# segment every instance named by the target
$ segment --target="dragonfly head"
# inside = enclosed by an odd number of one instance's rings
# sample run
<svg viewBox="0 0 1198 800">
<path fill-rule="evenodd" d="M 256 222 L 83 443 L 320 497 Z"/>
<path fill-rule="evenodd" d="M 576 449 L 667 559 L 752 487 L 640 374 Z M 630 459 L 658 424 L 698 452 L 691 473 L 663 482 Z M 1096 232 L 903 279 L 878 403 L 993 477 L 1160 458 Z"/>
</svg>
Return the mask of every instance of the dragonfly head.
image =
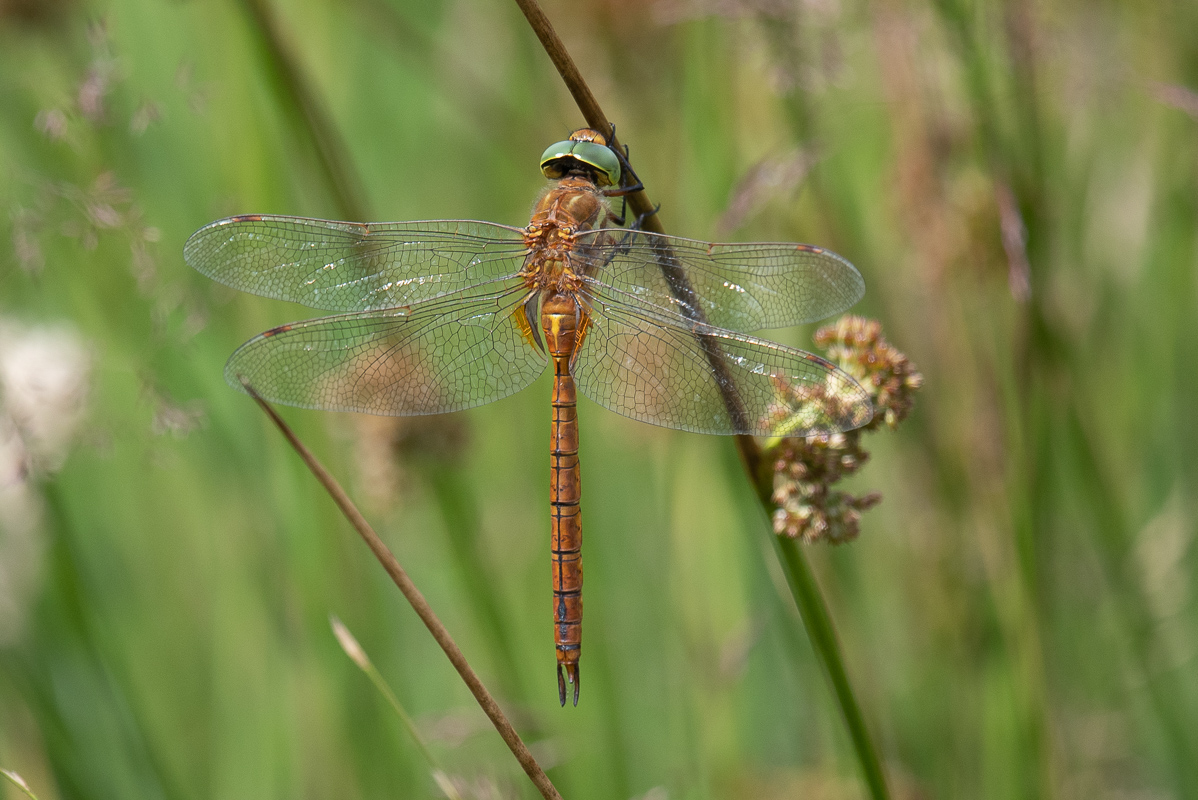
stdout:
<svg viewBox="0 0 1198 800">
<path fill-rule="evenodd" d="M 621 168 L 619 159 L 602 134 L 590 129 L 581 129 L 571 134 L 570 139 L 550 146 L 542 155 L 540 163 L 542 171 L 548 178 L 559 179 L 572 172 L 581 171 L 587 173 L 598 186 L 618 186 L 620 181 Z"/>
</svg>

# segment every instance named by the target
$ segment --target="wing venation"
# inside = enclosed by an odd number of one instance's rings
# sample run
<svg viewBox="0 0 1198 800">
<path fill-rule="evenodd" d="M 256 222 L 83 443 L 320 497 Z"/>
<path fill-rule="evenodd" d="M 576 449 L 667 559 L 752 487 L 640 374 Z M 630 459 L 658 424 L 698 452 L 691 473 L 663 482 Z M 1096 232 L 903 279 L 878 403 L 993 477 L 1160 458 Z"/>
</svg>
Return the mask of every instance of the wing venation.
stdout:
<svg viewBox="0 0 1198 800">
<path fill-rule="evenodd" d="M 447 220 L 370 224 L 263 215 L 248 215 L 219 220 L 199 229 L 184 246 L 184 259 L 198 271 L 230 287 L 258 295 L 300 303 L 313 308 L 342 312 L 365 311 L 410 305 L 514 275 L 521 268 L 526 252 L 521 229 L 484 222 Z"/>
<path fill-rule="evenodd" d="M 339 315 L 285 325 L 249 340 L 231 356 L 224 372 L 230 384 L 241 390 L 243 379 L 267 400 L 300 407 L 390 415 L 415 415 L 445 413 L 489 403 L 519 391 L 536 379 L 547 363 L 546 357 L 528 342 L 512 315 L 524 297 L 524 286 L 517 284 L 445 297 L 403 308 Z"/>
<path fill-rule="evenodd" d="M 700 433 L 800 436 L 841 432 L 865 425 L 873 416 L 868 394 L 853 378 L 829 362 L 810 353 L 712 326 L 689 325 L 673 317 L 653 316 L 636 307 L 596 301 L 592 303 L 589 328 L 575 360 L 574 376 L 580 392 L 612 411 L 651 424 Z"/>
<path fill-rule="evenodd" d="M 687 320 L 701 319 L 714 327 L 743 332 L 782 327 L 816 321 L 841 312 L 855 304 L 864 295 L 864 282 L 859 272 L 849 262 L 833 252 L 809 245 L 789 243 L 718 244 L 640 231 L 605 229 L 579 234 L 579 270 L 597 292 L 603 287 L 631 302 L 651 304 Z M 682 281 L 669 282 L 667 272 L 683 277 L 687 290 L 681 289 Z"/>
</svg>

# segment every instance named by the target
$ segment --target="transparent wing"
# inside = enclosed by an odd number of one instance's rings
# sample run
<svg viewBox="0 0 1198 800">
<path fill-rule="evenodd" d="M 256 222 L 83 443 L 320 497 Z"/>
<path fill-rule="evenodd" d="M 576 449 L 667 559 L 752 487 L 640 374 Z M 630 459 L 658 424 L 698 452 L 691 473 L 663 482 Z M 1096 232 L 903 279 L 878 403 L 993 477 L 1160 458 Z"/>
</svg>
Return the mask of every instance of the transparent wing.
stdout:
<svg viewBox="0 0 1198 800">
<path fill-rule="evenodd" d="M 620 229 L 604 229 L 578 234 L 578 270 L 593 286 L 608 286 L 614 296 L 639 303 L 650 303 L 684 319 L 694 320 L 698 309 L 708 325 L 743 332 L 813 322 L 846 310 L 862 297 L 865 289 L 862 277 L 848 261 L 829 251 L 806 244 L 760 243 L 722 244 Z M 675 293 L 663 273 L 662 266 L 686 278 L 691 291 Z"/>
<path fill-rule="evenodd" d="M 524 286 L 507 284 L 484 291 L 476 289 L 408 307 L 341 315 L 290 324 L 265 332 L 242 345 L 230 358 L 224 372 L 229 383 L 240 390 L 244 379 L 267 400 L 301 407 L 389 415 L 415 415 L 451 412 L 487 403 L 517 392 L 532 382 L 543 370 L 548 359 L 528 342 L 512 314 L 524 296 Z"/>
<path fill-rule="evenodd" d="M 522 266 L 526 252 L 521 229 L 482 222 L 446 220 L 365 224 L 281 216 L 249 215 L 220 220 L 203 227 L 190 237 L 184 248 L 184 260 L 195 269 L 221 283 L 243 291 L 333 311 L 362 311 L 409 305 L 515 274 Z"/>
<path fill-rule="evenodd" d="M 800 436 L 849 430 L 868 423 L 873 413 L 867 393 L 849 375 L 823 359 L 803 351 L 710 326 L 692 327 L 672 316 L 656 315 L 635 307 L 592 299 L 590 323 L 572 370 L 579 390 L 591 399 L 614 412 L 651 424 L 706 434 L 749 434 L 761 436 Z M 730 408 L 721 385 L 737 400 Z"/>
</svg>

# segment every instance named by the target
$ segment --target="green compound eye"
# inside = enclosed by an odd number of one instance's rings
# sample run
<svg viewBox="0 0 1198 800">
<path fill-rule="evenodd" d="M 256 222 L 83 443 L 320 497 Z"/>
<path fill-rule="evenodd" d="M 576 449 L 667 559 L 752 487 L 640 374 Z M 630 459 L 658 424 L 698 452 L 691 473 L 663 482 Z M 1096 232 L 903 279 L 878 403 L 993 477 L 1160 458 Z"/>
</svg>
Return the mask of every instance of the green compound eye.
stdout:
<svg viewBox="0 0 1198 800">
<path fill-rule="evenodd" d="M 572 141 L 564 141 L 553 144 L 545 150 L 540 160 L 541 171 L 548 177 L 554 179 L 561 178 L 564 174 L 560 164 L 550 163 L 559 159 L 571 156 L 573 147 L 576 143 Z"/>
<path fill-rule="evenodd" d="M 601 186 L 618 185 L 621 173 L 619 160 L 613 151 L 606 146 L 587 141 L 563 141 L 551 145 L 543 154 L 540 161 L 542 172 L 551 179 L 561 178 L 566 172 L 562 159 L 571 158 L 589 166 L 596 171 L 597 183 Z"/>
<path fill-rule="evenodd" d="M 575 158 L 593 167 L 598 172 L 598 183 L 602 186 L 619 184 L 621 173 L 621 168 L 619 160 L 615 153 L 607 146 L 585 141 L 574 142 L 573 154 Z"/>
</svg>

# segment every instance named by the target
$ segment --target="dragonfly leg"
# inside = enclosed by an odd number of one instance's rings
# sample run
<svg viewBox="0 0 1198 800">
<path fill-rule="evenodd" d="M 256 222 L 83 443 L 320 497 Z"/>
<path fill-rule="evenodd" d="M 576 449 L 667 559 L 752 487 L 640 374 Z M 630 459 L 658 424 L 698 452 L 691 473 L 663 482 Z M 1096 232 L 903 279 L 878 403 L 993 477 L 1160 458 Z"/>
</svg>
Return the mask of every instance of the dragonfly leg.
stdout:
<svg viewBox="0 0 1198 800">
<path fill-rule="evenodd" d="M 654 208 L 647 212 L 637 215 L 631 226 L 629 226 L 629 230 L 641 230 L 644 220 L 656 214 L 662 206 L 658 203 Z M 626 198 L 621 197 L 621 210 L 618 215 L 614 214 L 611 216 L 611 220 L 615 225 L 623 227 L 626 221 Z"/>
<path fill-rule="evenodd" d="M 619 186 L 604 189 L 603 194 L 607 197 L 619 197 L 624 198 L 628 195 L 643 191 L 644 185 L 633 169 L 628 158 L 628 147 L 619 148 L 608 146 L 615 153 L 621 165 L 621 177 Z M 623 226 L 625 221 L 625 206 L 622 202 L 620 215 L 613 217 L 613 221 L 618 225 Z M 614 123 L 612 129 L 612 135 L 615 136 Z"/>
<path fill-rule="evenodd" d="M 644 222 L 648 218 L 657 214 L 661 207 L 660 203 L 648 211 L 637 216 L 630 228 L 633 230 L 641 230 Z"/>
<path fill-rule="evenodd" d="M 621 211 L 617 214 L 611 214 L 611 222 L 620 227 L 624 226 L 626 219 L 626 199 L 621 197 Z"/>
<path fill-rule="evenodd" d="M 603 194 L 608 197 L 622 197 L 630 194 L 634 194 L 643 190 L 644 186 L 638 177 L 634 183 L 630 184 L 603 190 Z"/>
<path fill-rule="evenodd" d="M 614 152 L 621 165 L 621 186 L 604 191 L 607 196 L 618 196 L 635 193 L 644 190 L 644 185 L 629 162 L 629 149 L 627 144 L 622 149 L 608 146 Z M 615 135 L 615 127 L 612 123 L 612 134 L 613 140 Z"/>
</svg>

